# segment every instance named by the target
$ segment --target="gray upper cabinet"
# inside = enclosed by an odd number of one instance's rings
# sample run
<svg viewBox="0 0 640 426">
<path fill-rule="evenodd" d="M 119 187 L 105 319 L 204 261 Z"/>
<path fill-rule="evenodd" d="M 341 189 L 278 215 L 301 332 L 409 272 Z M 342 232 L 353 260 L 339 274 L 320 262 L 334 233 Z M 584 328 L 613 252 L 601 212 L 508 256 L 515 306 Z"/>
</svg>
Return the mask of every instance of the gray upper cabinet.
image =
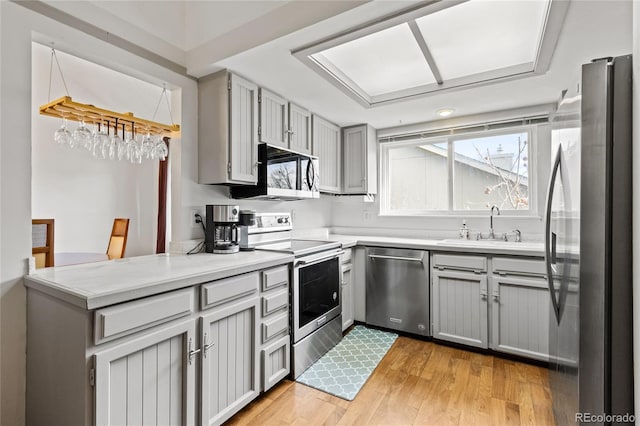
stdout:
<svg viewBox="0 0 640 426">
<path fill-rule="evenodd" d="M 300 153 L 311 154 L 311 113 L 307 110 L 299 106 L 264 88 L 260 88 L 259 102 L 260 106 L 259 131 L 259 137 L 260 141 L 271 145 L 288 149 Z"/>
<path fill-rule="evenodd" d="M 312 115 L 312 155 L 319 157 L 320 173 L 320 187 L 321 192 L 340 193 L 342 189 L 341 180 L 341 132 L 339 127 L 316 115 Z"/>
<path fill-rule="evenodd" d="M 377 193 L 377 151 L 376 130 L 372 127 L 365 124 L 349 127 L 343 129 L 343 194 L 373 194 Z"/>
<path fill-rule="evenodd" d="M 198 91 L 199 184 L 257 184 L 258 126 L 258 87 L 253 83 L 237 75 L 222 71 L 200 79 Z"/>
<path fill-rule="evenodd" d="M 259 133 L 260 141 L 272 145 L 288 148 L 289 144 L 289 117 L 288 104 L 287 100 L 264 88 L 260 88 L 260 95 L 259 99 L 260 107 L 260 118 Z"/>
<path fill-rule="evenodd" d="M 293 103 L 289 103 L 289 148 L 292 150 L 300 153 L 311 154 L 311 113 L 307 110 Z"/>
</svg>

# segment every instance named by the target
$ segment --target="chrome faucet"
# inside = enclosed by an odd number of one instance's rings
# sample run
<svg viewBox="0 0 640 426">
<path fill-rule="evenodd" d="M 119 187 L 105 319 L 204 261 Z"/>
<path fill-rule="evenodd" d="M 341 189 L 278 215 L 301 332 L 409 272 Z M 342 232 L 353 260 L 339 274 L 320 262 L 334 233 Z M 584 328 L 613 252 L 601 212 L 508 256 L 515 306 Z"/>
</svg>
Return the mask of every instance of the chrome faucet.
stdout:
<svg viewBox="0 0 640 426">
<path fill-rule="evenodd" d="M 515 242 L 520 242 L 522 241 L 521 236 L 521 231 L 519 229 L 515 229 L 513 232 L 515 233 Z"/>
<path fill-rule="evenodd" d="M 497 215 L 500 215 L 500 209 L 495 205 L 493 205 L 490 210 L 490 232 L 488 238 L 491 239 L 495 239 L 495 237 L 493 225 L 493 218 L 494 208 L 497 212 Z"/>
</svg>

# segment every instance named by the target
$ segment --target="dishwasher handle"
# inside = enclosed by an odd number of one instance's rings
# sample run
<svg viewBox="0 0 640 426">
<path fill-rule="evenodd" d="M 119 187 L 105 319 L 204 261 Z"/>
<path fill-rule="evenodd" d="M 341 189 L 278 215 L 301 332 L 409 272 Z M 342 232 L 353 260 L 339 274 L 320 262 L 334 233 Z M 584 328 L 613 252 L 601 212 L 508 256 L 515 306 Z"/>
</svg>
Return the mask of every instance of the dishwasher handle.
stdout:
<svg viewBox="0 0 640 426">
<path fill-rule="evenodd" d="M 371 259 L 382 259 L 395 260 L 410 261 L 423 263 L 423 257 L 418 258 L 410 257 L 395 256 L 370 254 L 367 256 Z"/>
</svg>

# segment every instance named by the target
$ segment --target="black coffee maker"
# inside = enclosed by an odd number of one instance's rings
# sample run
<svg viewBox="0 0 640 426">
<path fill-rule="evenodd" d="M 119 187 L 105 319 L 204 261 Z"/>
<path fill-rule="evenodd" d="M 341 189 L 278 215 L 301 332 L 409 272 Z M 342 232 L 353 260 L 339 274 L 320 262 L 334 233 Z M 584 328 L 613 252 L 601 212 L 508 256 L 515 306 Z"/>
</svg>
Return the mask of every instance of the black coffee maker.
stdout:
<svg viewBox="0 0 640 426">
<path fill-rule="evenodd" d="M 209 253 L 224 254 L 235 253 L 239 251 L 239 231 L 238 227 L 239 221 L 239 207 L 236 205 L 206 205 L 205 251 Z"/>
</svg>

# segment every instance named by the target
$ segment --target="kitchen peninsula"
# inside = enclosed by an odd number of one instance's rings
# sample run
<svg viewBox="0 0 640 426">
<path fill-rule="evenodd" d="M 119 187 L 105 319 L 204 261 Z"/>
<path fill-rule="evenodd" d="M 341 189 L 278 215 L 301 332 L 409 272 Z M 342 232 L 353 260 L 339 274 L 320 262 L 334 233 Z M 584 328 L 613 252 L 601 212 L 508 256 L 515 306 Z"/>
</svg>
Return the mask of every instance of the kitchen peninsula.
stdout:
<svg viewBox="0 0 640 426">
<path fill-rule="evenodd" d="M 67 425 L 78 424 L 142 424 L 142 418 L 154 417 L 161 423 L 196 424 L 196 398 L 202 396 L 202 424 L 220 423 L 289 373 L 287 328 L 274 330 L 269 319 L 274 311 L 287 313 L 288 301 L 274 305 L 272 296 L 288 289 L 290 255 L 265 252 L 250 252 L 227 256 L 205 254 L 189 255 L 156 255 L 65 267 L 42 269 L 26 277 L 28 307 L 27 380 L 27 424 Z"/>
</svg>

